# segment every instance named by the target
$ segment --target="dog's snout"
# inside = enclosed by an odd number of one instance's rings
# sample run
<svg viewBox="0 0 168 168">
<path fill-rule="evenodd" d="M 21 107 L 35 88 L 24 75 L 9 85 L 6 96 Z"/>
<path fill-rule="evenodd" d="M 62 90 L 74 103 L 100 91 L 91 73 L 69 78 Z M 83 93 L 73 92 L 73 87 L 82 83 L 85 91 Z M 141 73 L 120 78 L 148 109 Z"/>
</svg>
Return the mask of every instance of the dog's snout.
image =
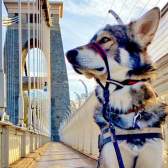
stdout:
<svg viewBox="0 0 168 168">
<path fill-rule="evenodd" d="M 69 62 L 71 63 L 75 63 L 76 61 L 76 56 L 78 55 L 78 51 L 74 49 L 69 51 L 68 51 L 66 55 Z"/>
</svg>

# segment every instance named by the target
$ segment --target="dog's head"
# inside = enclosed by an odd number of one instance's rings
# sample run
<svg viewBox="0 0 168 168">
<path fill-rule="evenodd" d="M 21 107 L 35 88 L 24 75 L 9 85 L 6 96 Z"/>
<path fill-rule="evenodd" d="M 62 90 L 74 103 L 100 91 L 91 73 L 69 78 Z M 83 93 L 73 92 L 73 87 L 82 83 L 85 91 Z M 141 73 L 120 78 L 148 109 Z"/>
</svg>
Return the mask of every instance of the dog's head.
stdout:
<svg viewBox="0 0 168 168">
<path fill-rule="evenodd" d="M 134 21 L 127 25 L 108 25 L 104 28 L 94 35 L 89 44 L 75 48 L 75 49 L 68 51 L 66 55 L 68 60 L 72 65 L 75 71 L 81 74 L 83 74 L 90 78 L 91 77 L 98 78 L 102 80 L 106 79 L 107 73 L 107 68 L 101 56 L 101 53 L 90 47 L 89 48 L 90 44 L 95 43 L 99 45 L 103 50 L 106 54 L 110 70 L 110 74 L 112 79 L 118 80 L 122 80 L 133 76 L 137 78 L 148 78 L 150 73 L 154 70 L 151 64 L 151 60 L 147 53 L 147 49 L 153 38 L 158 27 L 160 18 L 160 11 L 158 8 L 154 8 L 148 12 L 139 19 Z"/>
</svg>

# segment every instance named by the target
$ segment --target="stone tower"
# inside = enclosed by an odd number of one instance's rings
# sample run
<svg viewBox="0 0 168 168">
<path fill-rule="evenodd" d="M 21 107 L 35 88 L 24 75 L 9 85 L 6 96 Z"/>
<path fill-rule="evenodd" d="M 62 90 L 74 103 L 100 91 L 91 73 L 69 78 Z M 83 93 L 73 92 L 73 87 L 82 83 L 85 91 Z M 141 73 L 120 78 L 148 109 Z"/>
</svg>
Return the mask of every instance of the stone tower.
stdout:
<svg viewBox="0 0 168 168">
<path fill-rule="evenodd" d="M 50 41 L 51 61 L 51 136 L 53 141 L 59 141 L 58 129 L 61 121 L 66 113 L 67 113 L 69 104 L 70 104 L 69 93 L 69 87 L 68 83 L 67 72 L 65 62 L 63 47 L 60 29 L 59 18 L 62 17 L 63 4 L 61 2 L 57 3 L 50 3 L 51 7 L 52 26 L 50 32 Z"/>
<path fill-rule="evenodd" d="M 54 2 L 49 4 L 49 1 L 43 1 L 43 15 L 42 19 L 43 29 L 43 35 L 42 46 L 44 46 L 42 49 L 47 59 L 48 71 L 48 77 L 47 81 L 48 91 L 50 98 L 49 103 L 48 101 L 49 111 L 46 115 L 50 119 L 51 117 L 51 137 L 53 141 L 59 141 L 59 135 L 58 131 L 60 123 L 67 112 L 70 103 L 69 96 L 69 90 L 67 74 L 64 56 L 63 47 L 60 28 L 59 20 L 62 16 L 63 10 L 63 3 L 59 2 Z M 19 88 L 20 84 L 19 79 L 19 55 L 18 22 L 7 29 L 5 51 L 5 70 L 7 77 L 7 111 L 10 117 L 10 121 L 14 123 L 14 124 L 18 124 L 19 116 L 19 100 L 18 102 L 19 94 Z M 23 11 L 22 16 L 22 45 L 23 51 L 22 56 L 24 60 L 26 57 L 25 52 L 27 55 L 28 32 L 27 15 L 28 11 L 27 6 L 27 1 L 23 1 L 22 4 Z M 9 17 L 13 17 L 18 16 L 18 1 L 8 0 L 4 0 L 8 10 Z M 30 29 L 30 41 L 33 37 L 33 31 L 34 30 Z M 43 118 L 42 121 L 47 120 L 46 118 Z M 32 4 L 30 6 L 32 9 Z"/>
</svg>

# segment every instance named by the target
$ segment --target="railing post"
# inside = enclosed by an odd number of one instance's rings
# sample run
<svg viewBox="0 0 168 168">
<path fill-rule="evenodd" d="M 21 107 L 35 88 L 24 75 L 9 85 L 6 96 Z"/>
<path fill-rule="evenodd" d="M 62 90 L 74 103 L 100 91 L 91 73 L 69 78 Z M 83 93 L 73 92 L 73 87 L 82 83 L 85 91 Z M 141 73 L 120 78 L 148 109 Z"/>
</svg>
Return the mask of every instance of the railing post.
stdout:
<svg viewBox="0 0 168 168">
<path fill-rule="evenodd" d="M 31 132 L 29 136 L 30 136 L 30 153 L 34 152 L 33 151 L 33 133 Z"/>
<path fill-rule="evenodd" d="M 23 134 L 21 138 L 21 157 L 25 157 L 26 155 L 26 132 L 27 131 L 23 132 Z"/>
<path fill-rule="evenodd" d="M 0 1 L 0 42 L 1 40 L 0 49 L 0 112 L 1 120 L 4 120 L 5 115 L 6 115 L 5 111 L 6 107 L 6 80 L 4 70 L 4 60 L 3 47 L 2 40 L 3 42 L 2 35 L 2 3 L 4 2 Z"/>
<path fill-rule="evenodd" d="M 7 126 L 6 126 L 2 128 L 2 145 L 1 143 L 2 151 L 2 158 L 1 156 L 2 160 L 2 168 L 8 168 L 9 166 L 9 130 Z"/>
</svg>

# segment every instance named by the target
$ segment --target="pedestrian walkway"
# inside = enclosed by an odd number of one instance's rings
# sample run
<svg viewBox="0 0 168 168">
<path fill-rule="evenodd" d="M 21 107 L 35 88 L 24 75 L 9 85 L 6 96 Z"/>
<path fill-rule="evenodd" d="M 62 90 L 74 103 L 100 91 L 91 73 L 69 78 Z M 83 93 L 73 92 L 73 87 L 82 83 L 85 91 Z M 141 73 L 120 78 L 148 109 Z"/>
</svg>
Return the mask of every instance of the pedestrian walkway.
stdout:
<svg viewBox="0 0 168 168">
<path fill-rule="evenodd" d="M 51 142 L 35 152 L 36 153 L 32 154 L 25 158 L 17 162 L 10 166 L 10 168 L 95 168 L 96 166 L 96 161 L 64 145 L 60 143 L 57 143 Z"/>
<path fill-rule="evenodd" d="M 50 143 L 46 151 L 45 151 L 37 162 L 37 168 L 95 168 L 96 166 L 96 161 L 87 157 L 72 149 L 60 143 Z"/>
</svg>

